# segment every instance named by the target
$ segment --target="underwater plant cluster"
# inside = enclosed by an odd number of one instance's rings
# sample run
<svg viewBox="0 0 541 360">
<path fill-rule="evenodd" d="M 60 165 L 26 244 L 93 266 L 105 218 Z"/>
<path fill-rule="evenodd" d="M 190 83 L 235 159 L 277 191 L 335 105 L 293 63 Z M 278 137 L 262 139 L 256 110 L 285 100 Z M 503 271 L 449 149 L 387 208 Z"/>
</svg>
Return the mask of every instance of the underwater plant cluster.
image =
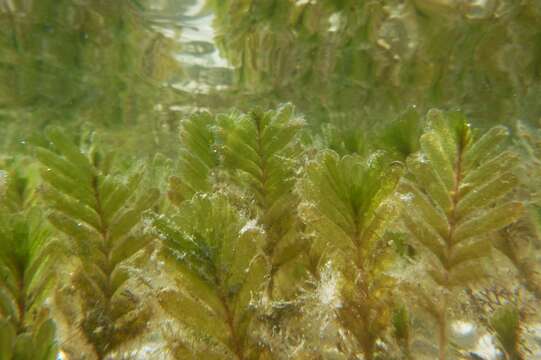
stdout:
<svg viewBox="0 0 541 360">
<path fill-rule="evenodd" d="M 28 141 L 28 152 L 2 156 L 0 231 L 0 359 L 506 359 L 535 359 L 538 355 L 540 282 L 540 202 L 537 182 L 541 173 L 541 133 L 518 122 L 513 129 L 499 126 L 481 130 L 472 127 L 461 113 L 431 110 L 424 117 L 411 110 L 374 132 L 369 141 L 342 134 L 337 128 L 327 127 L 324 133 L 313 133 L 290 104 L 274 110 L 224 113 L 197 112 L 181 121 L 176 156 L 160 154 L 144 158 L 132 156 L 101 140 L 100 133 L 87 126 L 75 134 L 54 125 Z"/>
<path fill-rule="evenodd" d="M 541 4 L 540 0 L 0 0 L 0 360 L 183 360 L 541 360 Z"/>
</svg>

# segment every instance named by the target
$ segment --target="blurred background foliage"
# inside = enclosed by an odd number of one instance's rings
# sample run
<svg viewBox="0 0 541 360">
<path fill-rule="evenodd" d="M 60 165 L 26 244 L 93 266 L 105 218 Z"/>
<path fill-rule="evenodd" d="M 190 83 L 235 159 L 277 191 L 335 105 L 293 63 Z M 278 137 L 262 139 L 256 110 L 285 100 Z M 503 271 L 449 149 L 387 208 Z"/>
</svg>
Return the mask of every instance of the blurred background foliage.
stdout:
<svg viewBox="0 0 541 360">
<path fill-rule="evenodd" d="M 51 1 L 1 0 L 0 8 L 0 121 L 8 127 L 16 123 L 14 132 L 3 141 L 16 141 L 32 130 L 38 130 L 48 123 L 78 124 L 88 121 L 101 125 L 126 128 L 141 123 L 153 124 L 160 115 L 155 106 L 166 91 L 165 83 L 170 73 L 176 71 L 180 65 L 174 61 L 171 55 L 175 45 L 159 33 L 152 31 L 149 23 L 143 16 L 143 7 L 139 2 L 130 0 L 110 1 L 103 0 L 81 1 L 69 0 Z"/>
<path fill-rule="evenodd" d="M 237 85 L 244 91 L 273 100 L 294 102 L 315 119 L 324 121 L 355 123 L 386 119 L 412 104 L 423 110 L 431 107 L 460 108 L 473 118 L 485 122 L 504 122 L 516 117 L 533 118 L 539 115 L 539 105 L 535 103 L 540 93 L 541 65 L 541 3 L 533 0 L 516 1 L 502 0 L 475 1 L 441 0 L 396 0 L 374 1 L 339 0 L 272 0 L 266 1 L 248 0 L 214 1 L 210 3 L 215 13 L 216 41 L 221 51 L 234 67 Z"/>
<path fill-rule="evenodd" d="M 316 130 L 328 123 L 337 128 L 367 127 L 387 122 L 412 106 L 422 113 L 432 107 L 461 110 L 482 127 L 494 123 L 510 123 L 517 119 L 533 124 L 541 113 L 538 99 L 541 94 L 541 4 L 535 0 L 395 0 L 373 1 L 339 0 L 182 0 L 79 0 L 0 0 L 0 119 L 7 127 L 17 123 L 16 134 L 5 138 L 22 138 L 22 129 L 33 130 L 51 122 L 75 124 L 90 122 L 123 132 L 134 127 L 147 136 L 147 143 L 164 145 L 164 133 L 176 127 L 179 116 L 198 108 L 221 110 L 236 108 L 247 110 L 253 106 L 270 107 L 287 101 L 294 103 Z M 125 136 L 114 136 L 113 141 L 129 144 Z"/>
</svg>

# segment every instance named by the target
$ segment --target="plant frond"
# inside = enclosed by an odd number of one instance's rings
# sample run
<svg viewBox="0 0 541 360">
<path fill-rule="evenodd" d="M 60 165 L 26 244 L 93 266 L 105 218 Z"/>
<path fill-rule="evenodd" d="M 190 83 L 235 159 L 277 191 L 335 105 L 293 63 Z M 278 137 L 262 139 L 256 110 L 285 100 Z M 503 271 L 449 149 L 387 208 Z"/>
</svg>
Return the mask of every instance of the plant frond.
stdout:
<svg viewBox="0 0 541 360">
<path fill-rule="evenodd" d="M 511 150 L 503 152 L 499 151 L 507 135 L 507 131 L 501 127 L 493 128 L 476 140 L 466 121 L 458 115 L 432 112 L 427 129 L 421 138 L 421 150 L 407 161 L 412 180 L 404 179 L 399 186 L 400 197 L 408 208 L 404 213 L 404 221 L 407 227 L 419 244 L 439 259 L 442 267 L 436 278 L 444 280 L 453 268 L 463 263 L 488 256 L 490 252 L 486 236 L 516 221 L 522 212 L 523 203 L 505 200 L 518 185 L 517 179 L 513 171 L 517 158 Z"/>
<path fill-rule="evenodd" d="M 300 132 L 304 125 L 304 121 L 295 115 L 293 106 L 285 105 L 274 111 L 261 112 L 257 110 L 247 114 L 235 113 L 219 118 L 219 139 L 224 160 L 224 167 L 235 185 L 240 189 L 242 200 L 240 205 L 255 217 L 266 234 L 267 241 L 264 251 L 272 266 L 268 290 L 273 294 L 275 276 L 287 262 L 296 257 L 302 252 L 302 246 L 298 246 L 302 239 L 294 234 L 298 232 L 299 223 L 295 211 L 299 200 L 294 190 L 296 179 L 296 169 L 302 150 L 300 139 Z"/>
<path fill-rule="evenodd" d="M 218 157 L 216 152 L 215 139 L 215 135 L 213 129 L 215 125 L 215 119 L 209 112 L 200 112 L 192 115 L 188 118 L 182 120 L 180 127 L 180 136 L 181 146 L 178 163 L 178 175 L 170 177 L 169 186 L 170 184 L 169 197 L 172 202 L 178 205 L 183 201 L 189 199 L 197 192 L 206 192 L 211 190 L 212 184 L 211 173 L 218 164 Z"/>
<path fill-rule="evenodd" d="M 524 355 L 522 354 L 521 333 L 523 331 L 522 326 L 521 315 L 518 309 L 514 305 L 508 304 L 499 308 L 490 319 L 490 326 L 494 331 L 502 349 L 508 357 L 509 359 L 518 360 L 524 359 Z"/>
<path fill-rule="evenodd" d="M 102 358 L 121 344 L 130 340 L 144 329 L 147 312 L 140 309 L 145 306 L 138 298 L 134 304 L 127 306 L 121 290 L 132 276 L 125 270 L 124 265 L 132 255 L 147 245 L 150 238 L 142 234 L 140 225 L 142 213 L 156 202 L 160 192 L 155 189 L 144 189 L 139 185 L 142 177 L 142 170 L 137 168 L 126 179 L 111 173 L 110 157 L 95 145 L 89 146 L 86 152 L 74 144 L 60 129 L 50 128 L 45 132 L 52 148 L 36 148 L 36 154 L 44 167 L 42 172 L 45 182 L 49 185 L 43 192 L 43 199 L 51 210 L 49 220 L 54 227 L 67 236 L 81 265 L 74 273 L 72 280 L 79 291 L 79 300 L 84 314 L 79 325 L 98 356 Z M 138 314 L 127 321 L 129 314 Z"/>
<path fill-rule="evenodd" d="M 191 340 L 200 343 L 205 342 L 209 344 L 216 342 L 225 346 L 233 357 L 240 359 L 246 358 L 250 352 L 257 351 L 257 347 L 250 334 L 250 324 L 254 315 L 254 310 L 251 304 L 262 290 L 268 270 L 259 253 L 263 244 L 262 234 L 255 230 L 245 229 L 246 221 L 223 195 L 200 194 L 180 206 L 175 217 L 165 220 L 163 216 L 153 218 L 154 227 L 165 243 L 167 257 L 177 264 L 182 277 L 179 290 L 165 289 L 159 293 L 159 302 L 166 311 L 197 335 Z M 215 353 L 212 346 L 208 345 L 209 354 Z"/>
<path fill-rule="evenodd" d="M 20 214 L 0 214 L 0 233 L 0 269 L 2 275 L 0 281 L 0 318 L 3 323 L 3 333 L 0 337 L 5 336 L 0 342 L 11 343 L 11 355 L 6 355 L 6 359 L 32 359 L 54 359 L 56 355 L 56 349 L 55 324 L 47 317 L 48 310 L 44 305 L 45 296 L 49 293 L 55 280 L 55 267 L 51 264 L 52 259 L 60 255 L 59 246 L 53 242 L 47 229 L 41 220 L 42 214 L 38 214 L 36 210 Z M 28 341 L 28 347 L 16 345 Z"/>
<path fill-rule="evenodd" d="M 435 319 L 439 327 L 440 359 L 445 358 L 447 351 L 447 306 L 453 305 L 448 293 L 487 278 L 488 270 L 482 261 L 489 257 L 494 244 L 490 237 L 498 231 L 515 222 L 523 212 L 523 203 L 513 199 L 513 194 L 519 183 L 514 171 L 518 160 L 514 151 L 503 149 L 508 132 L 504 127 L 498 126 L 490 129 L 480 137 L 476 136 L 463 116 L 458 113 L 445 113 L 433 110 L 428 115 L 427 127 L 420 139 L 420 150 L 407 160 L 409 174 L 399 183 L 398 196 L 403 205 L 402 216 L 403 223 L 413 238 L 412 244 L 423 254 L 418 261 L 430 263 L 426 268 L 427 275 L 443 290 L 439 304 L 428 311 Z"/>
<path fill-rule="evenodd" d="M 395 211 L 388 201 L 394 190 L 401 173 L 400 169 L 392 166 L 384 154 L 377 154 L 366 159 L 358 155 L 348 155 L 341 157 L 333 151 L 325 151 L 307 168 L 306 177 L 301 186 L 305 210 L 305 220 L 309 229 L 315 231 L 315 240 L 312 251 L 318 260 L 319 266 L 316 272 L 320 273 L 328 261 L 335 262 L 344 280 L 337 290 L 341 305 L 332 310 L 337 313 L 341 326 L 353 335 L 365 358 L 373 359 L 376 353 L 375 344 L 390 323 L 390 291 L 392 281 L 384 272 L 389 260 L 389 250 L 381 241 L 388 224 L 392 222 Z M 378 314 L 377 319 L 369 314 Z"/>
</svg>

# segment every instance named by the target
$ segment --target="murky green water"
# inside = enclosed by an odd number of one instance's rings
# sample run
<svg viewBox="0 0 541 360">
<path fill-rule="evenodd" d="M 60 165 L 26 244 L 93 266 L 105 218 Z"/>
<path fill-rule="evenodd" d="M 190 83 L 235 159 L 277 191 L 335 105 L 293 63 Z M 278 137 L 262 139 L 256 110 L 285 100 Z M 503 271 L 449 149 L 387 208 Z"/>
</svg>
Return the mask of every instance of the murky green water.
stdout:
<svg viewBox="0 0 541 360">
<path fill-rule="evenodd" d="M 159 1 L 75 2 L 69 1 L 41 2 L 7 0 L 2 3 L 2 88 L 0 100 L 3 118 L 37 117 L 43 122 L 72 120 L 83 117 L 91 121 L 121 125 L 139 123 L 143 118 L 160 117 L 162 121 L 195 107 L 222 109 L 259 105 L 266 107 L 287 101 L 292 102 L 308 115 L 311 123 L 335 122 L 367 124 L 385 120 L 413 105 L 422 112 L 431 107 L 460 108 L 479 122 L 506 123 L 518 119 L 534 122 L 539 113 L 541 38 L 539 27 L 541 12 L 538 2 L 494 0 L 479 1 L 430 0 L 408 1 Z"/>
<path fill-rule="evenodd" d="M 0 0 L 0 360 L 63 359 L 380 359 L 540 359 L 541 229 L 541 0 Z M 25 348 L 43 352 L 24 356 L 11 354 Z M 40 344 L 56 343 L 45 356 Z"/>
</svg>

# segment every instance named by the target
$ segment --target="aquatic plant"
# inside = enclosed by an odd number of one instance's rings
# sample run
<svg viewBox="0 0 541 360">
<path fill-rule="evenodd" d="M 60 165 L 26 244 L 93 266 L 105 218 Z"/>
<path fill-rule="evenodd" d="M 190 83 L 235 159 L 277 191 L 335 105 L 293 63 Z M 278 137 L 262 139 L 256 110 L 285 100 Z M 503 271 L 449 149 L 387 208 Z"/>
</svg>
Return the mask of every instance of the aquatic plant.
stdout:
<svg viewBox="0 0 541 360">
<path fill-rule="evenodd" d="M 406 359 L 406 360 L 411 359 L 411 338 L 412 326 L 411 321 L 410 314 L 407 308 L 403 305 L 399 305 L 394 309 L 391 321 L 393 329 L 393 334 L 395 338 L 398 343 L 401 354 L 401 358 Z"/>
<path fill-rule="evenodd" d="M 152 238 L 142 233 L 140 227 L 141 214 L 157 200 L 159 193 L 156 189 L 143 189 L 139 186 L 142 176 L 142 169 L 137 169 L 120 177 L 114 174 L 112 153 L 104 153 L 92 146 L 78 148 L 60 128 L 49 128 L 46 134 L 50 147 L 36 147 L 36 156 L 43 165 L 41 175 L 48 186 L 44 189 L 42 197 L 51 211 L 48 217 L 49 222 L 68 239 L 76 264 L 68 285 L 62 286 L 56 294 L 58 306 L 71 326 L 78 326 L 98 358 L 102 359 L 125 343 L 131 341 L 145 329 L 150 312 L 143 299 L 134 294 L 126 284 L 135 277 L 128 261 L 134 254 L 145 246 Z"/>
<path fill-rule="evenodd" d="M 209 113 L 200 112 L 192 115 L 188 118 L 182 120 L 180 124 L 180 141 L 181 147 L 178 157 L 178 172 L 169 178 L 169 187 L 168 196 L 172 203 L 179 205 L 185 200 L 191 199 L 193 195 L 199 192 L 208 192 L 212 190 L 212 172 L 219 164 L 219 160 L 217 152 L 215 134 L 213 127 L 216 126 L 214 117 Z"/>
<path fill-rule="evenodd" d="M 1 0 L 0 5 L 0 44 L 2 48 L 0 97 L 2 106 L 0 118 L 15 121 L 32 118 L 34 122 L 47 122 L 57 118 L 74 121 L 92 120 L 107 124 L 137 124 L 143 115 L 146 121 L 160 114 L 152 107 L 158 96 L 163 96 L 168 88 L 159 85 L 179 68 L 168 52 L 175 46 L 162 35 L 150 29 L 148 19 L 143 16 L 145 10 L 138 1 L 129 0 L 80 2 L 71 0 L 9 1 Z M 31 114 L 37 111 L 39 115 L 34 118 Z"/>
<path fill-rule="evenodd" d="M 508 305 L 501 308 L 495 313 L 491 319 L 491 325 L 497 335 L 498 340 L 505 352 L 509 360 L 520 360 L 524 358 L 520 350 L 520 334 L 521 330 L 520 319 L 520 314 L 518 310 Z"/>
<path fill-rule="evenodd" d="M 371 120 L 385 121 L 415 103 L 422 112 L 433 106 L 445 107 L 460 106 L 467 114 L 487 123 L 496 118 L 509 122 L 513 116 L 501 117 L 504 113 L 535 119 L 539 113 L 540 79 L 536 64 L 540 61 L 539 41 L 541 18 L 541 8 L 535 0 L 515 1 L 497 0 L 484 2 L 451 0 L 445 1 L 434 0 L 361 2 L 354 0 L 326 1 L 297 1 L 279 0 L 268 2 L 237 0 L 225 2 L 209 1 L 215 13 L 216 42 L 222 54 L 235 68 L 236 86 L 269 107 L 274 102 L 292 101 L 316 123 L 327 122 L 353 124 L 368 127 Z M 236 102 L 242 104 L 244 99 L 235 98 Z"/>
<path fill-rule="evenodd" d="M 449 308 L 454 305 L 454 293 L 472 283 L 478 282 L 488 275 L 488 270 L 481 261 L 490 256 L 492 245 L 490 235 L 517 220 L 522 213 L 523 204 L 509 197 L 518 184 L 518 178 L 512 171 L 518 160 L 513 150 L 500 150 L 509 134 L 504 127 L 494 127 L 478 138 L 460 114 L 431 111 L 429 115 L 429 122 L 426 130 L 420 139 L 420 151 L 409 158 L 407 164 L 410 175 L 401 180 L 399 188 L 400 196 L 406 208 L 402 213 L 403 223 L 411 234 L 414 245 L 423 253 L 423 267 L 432 282 L 427 287 L 414 286 L 413 292 L 419 299 L 421 306 L 435 319 L 438 329 L 439 359 L 446 359 L 448 355 Z"/>
<path fill-rule="evenodd" d="M 401 172 L 398 168 L 391 166 L 383 154 L 373 154 L 367 160 L 357 155 L 349 155 L 342 157 L 331 151 L 323 151 L 307 170 L 307 177 L 302 187 L 303 197 L 306 201 L 305 220 L 310 229 L 316 232 L 311 254 L 317 267 L 316 273 L 320 272 L 327 262 L 331 262 L 339 271 L 341 278 L 336 290 L 338 299 L 334 310 L 340 323 L 355 339 L 363 354 L 365 359 L 374 359 L 376 352 L 376 341 L 383 338 L 391 319 L 391 292 L 394 282 L 385 272 L 392 259 L 392 249 L 382 242 L 381 238 L 387 226 L 392 222 L 395 211 L 388 198 L 393 191 Z"/>
<path fill-rule="evenodd" d="M 469 125 L 462 114 L 433 110 L 424 118 L 411 110 L 365 135 L 353 131 L 341 142 L 343 128 L 331 127 L 320 133 L 312 134 L 290 104 L 274 110 L 215 115 L 204 111 L 188 116 L 179 123 L 179 146 L 174 157 L 158 154 L 143 160 L 115 148 L 87 126 L 74 138 L 67 129 L 51 126 L 43 135 L 32 140 L 33 156 L 2 157 L 0 231 L 2 275 L 0 279 L 0 341 L 10 346 L 1 355 L 10 360 L 15 352 L 35 350 L 32 358 L 52 359 L 59 348 L 66 355 L 105 359 L 135 356 L 147 341 L 159 342 L 154 354 L 166 353 L 177 359 L 345 359 L 362 356 L 366 359 L 412 359 L 423 356 L 453 359 L 456 353 L 468 353 L 452 342 L 450 332 L 453 320 L 469 318 L 494 336 L 507 358 L 526 359 L 529 350 L 526 329 L 537 321 L 533 311 L 538 305 L 537 245 L 539 229 L 535 186 L 526 171 L 537 171 L 529 151 L 517 151 L 506 128 L 500 125 L 481 132 Z M 432 330 L 433 323 L 438 345 L 424 350 L 419 340 Z M 534 131 L 525 127 L 520 130 L 533 137 Z M 506 280 L 493 278 L 505 272 Z M 63 261 L 51 263 L 61 253 Z M 169 195 L 160 196 L 156 186 Z"/>
<path fill-rule="evenodd" d="M 537 329 L 541 321 L 541 146 L 541 2 L 537 0 L 391 0 L 369 1 L 345 0 L 0 0 L 0 360 L 228 359 L 245 360 L 385 360 L 483 358 L 482 345 L 508 360 L 538 358 L 541 351 Z"/>
<path fill-rule="evenodd" d="M 181 147 L 178 164 L 178 174 L 170 178 L 169 197 L 173 203 L 180 205 L 198 193 L 212 191 L 223 191 L 238 210 L 248 215 L 253 227 L 261 229 L 261 236 L 265 239 L 261 249 L 261 255 L 267 265 L 264 279 L 267 295 L 258 306 L 258 317 L 275 316 L 275 311 L 279 306 L 273 302 L 287 295 L 287 291 L 296 290 L 295 283 L 289 279 L 277 282 L 276 278 L 283 267 L 293 260 L 302 250 L 302 241 L 296 235 L 298 224 L 295 213 L 295 207 L 298 201 L 293 191 L 295 183 L 294 165 L 301 152 L 299 132 L 303 124 L 294 114 L 293 109 L 289 104 L 275 111 L 262 112 L 258 110 L 248 114 L 232 113 L 215 118 L 207 113 L 199 113 L 181 122 L 180 131 Z M 267 320 L 261 319 L 261 325 L 268 324 Z M 276 292 L 276 282 L 280 293 Z"/>
<path fill-rule="evenodd" d="M 53 238 L 50 230 L 43 218 L 42 210 L 35 206 L 34 186 L 36 185 L 35 172 L 22 173 L 24 164 L 28 163 L 28 159 L 15 158 L 8 167 L 7 172 L 2 174 L 3 181 L 0 191 L 0 337 L 0 359 L 6 360 L 31 359 L 51 360 L 56 358 L 58 346 L 56 338 L 56 327 L 50 315 L 50 307 L 46 305 L 46 297 L 54 285 L 56 279 L 53 259 L 60 255 L 60 246 Z"/>
<path fill-rule="evenodd" d="M 199 359 L 203 357 L 210 359 L 253 359 L 261 351 L 257 345 L 257 338 L 253 336 L 251 324 L 255 313 L 255 305 L 263 288 L 268 271 L 266 262 L 261 253 L 264 237 L 260 229 L 250 226 L 251 222 L 239 214 L 238 210 L 234 208 L 222 194 L 200 194 L 181 204 L 172 217 L 155 216 L 152 221 L 157 233 L 164 242 L 166 257 L 175 264 L 178 274 L 178 288 L 165 288 L 158 293 L 158 301 L 167 313 L 187 328 L 186 335 L 177 337 L 170 341 L 171 350 L 179 358 Z"/>
<path fill-rule="evenodd" d="M 297 236 L 298 222 L 295 211 L 299 200 L 294 192 L 296 174 L 295 167 L 299 160 L 302 149 L 300 145 L 300 131 L 305 123 L 296 115 L 291 105 L 286 105 L 276 110 L 264 112 L 256 110 L 247 114 L 234 114 L 218 119 L 224 167 L 231 179 L 231 183 L 237 186 L 244 199 L 243 207 L 253 216 L 264 231 L 266 239 L 263 251 L 267 257 L 271 268 L 267 290 L 271 298 L 275 296 L 275 278 L 283 265 L 294 259 L 302 249 L 302 244 Z"/>
<path fill-rule="evenodd" d="M 44 305 L 44 296 L 51 288 L 54 277 L 54 268 L 52 264 L 54 249 L 49 233 L 40 222 L 40 214 L 27 213 L 8 216 L 2 213 L 0 225 L 2 229 L 0 233 L 1 240 L 0 263 L 2 274 L 2 280 L 0 284 L 0 358 L 8 360 L 29 359 L 55 360 L 58 347 L 55 334 L 55 325 L 47 309 Z"/>
</svg>

